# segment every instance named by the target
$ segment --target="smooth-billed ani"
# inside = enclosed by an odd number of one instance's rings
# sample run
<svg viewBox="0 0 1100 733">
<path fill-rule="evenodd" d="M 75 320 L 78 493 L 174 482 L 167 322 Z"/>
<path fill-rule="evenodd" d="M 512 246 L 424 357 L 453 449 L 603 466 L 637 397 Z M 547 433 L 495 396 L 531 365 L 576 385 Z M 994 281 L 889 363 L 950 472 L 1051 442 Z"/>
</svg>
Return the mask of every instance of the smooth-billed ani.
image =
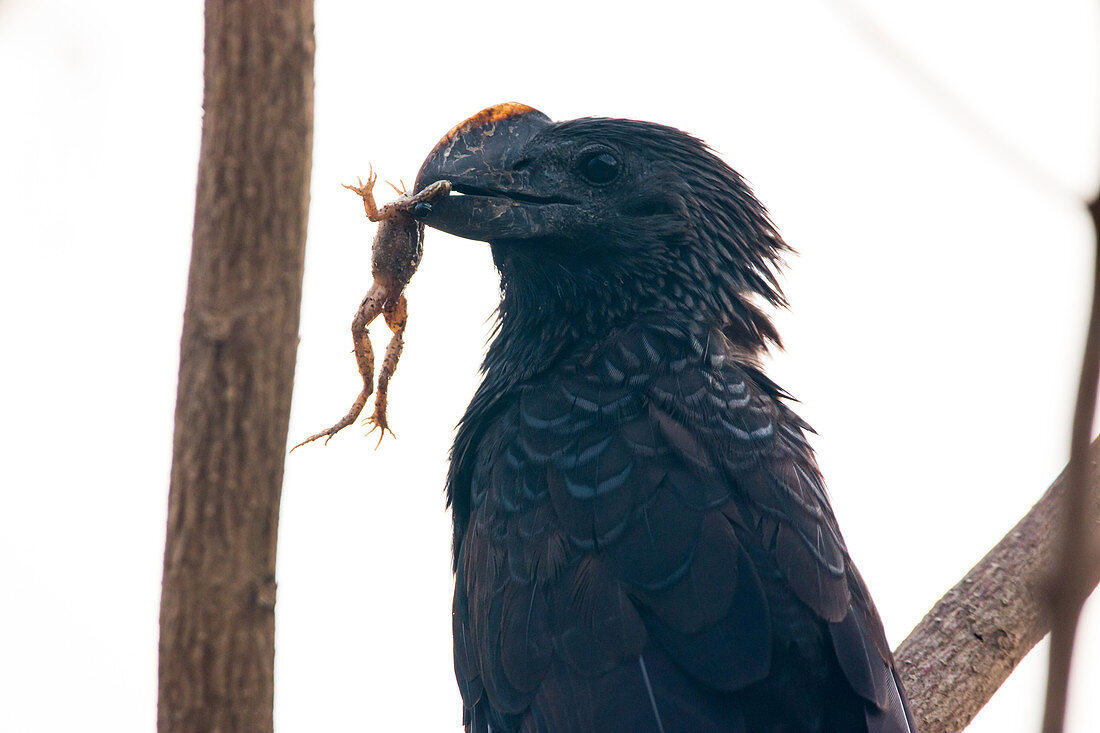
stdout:
<svg viewBox="0 0 1100 733">
<path fill-rule="evenodd" d="M 696 138 L 670 127 L 630 120 L 591 118 L 557 122 L 524 105 L 508 104 L 486 109 L 450 131 L 428 156 L 417 178 L 416 191 L 438 180 L 450 181 L 453 194 L 413 211 L 428 226 L 489 244 L 502 281 L 498 328 L 483 365 L 485 377 L 458 429 L 447 486 L 454 517 L 454 660 L 469 731 L 749 731 L 915 731 L 878 614 L 846 550 L 806 434 L 809 428 L 785 403 L 786 393 L 761 372 L 759 358 L 779 337 L 762 308 L 784 304 L 776 273 L 787 246 L 742 178 Z"/>
</svg>

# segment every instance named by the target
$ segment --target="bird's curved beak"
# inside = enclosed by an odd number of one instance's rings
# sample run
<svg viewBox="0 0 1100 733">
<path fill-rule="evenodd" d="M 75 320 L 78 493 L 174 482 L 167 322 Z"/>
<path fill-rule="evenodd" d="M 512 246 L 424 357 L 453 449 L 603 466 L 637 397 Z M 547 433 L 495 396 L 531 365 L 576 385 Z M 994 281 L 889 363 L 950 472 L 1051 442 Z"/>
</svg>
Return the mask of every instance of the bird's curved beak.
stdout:
<svg viewBox="0 0 1100 733">
<path fill-rule="evenodd" d="M 428 226 L 465 238 L 486 241 L 494 241 L 549 236 L 561 230 L 578 212 L 571 202 L 550 192 L 536 190 L 525 171 L 514 169 L 524 145 L 553 122 L 546 115 L 528 106 L 516 103 L 503 103 L 483 110 L 456 126 L 439 141 L 424 161 L 415 181 L 415 190 L 420 191 L 435 181 L 446 180 L 451 182 L 452 195 L 415 209 L 413 215 Z"/>
</svg>

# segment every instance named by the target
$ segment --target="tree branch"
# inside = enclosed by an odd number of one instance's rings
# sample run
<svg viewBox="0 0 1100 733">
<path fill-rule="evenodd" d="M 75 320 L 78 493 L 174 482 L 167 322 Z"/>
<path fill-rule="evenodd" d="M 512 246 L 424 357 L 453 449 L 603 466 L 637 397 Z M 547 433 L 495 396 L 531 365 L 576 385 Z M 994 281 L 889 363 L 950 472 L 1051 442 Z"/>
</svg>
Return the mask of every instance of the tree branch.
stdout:
<svg viewBox="0 0 1100 733">
<path fill-rule="evenodd" d="M 955 92 L 947 83 L 911 54 L 888 33 L 860 3 L 853 0 L 831 0 L 831 4 L 881 57 L 888 64 L 908 79 L 916 89 L 920 90 L 938 110 L 954 120 L 959 127 L 969 133 L 974 141 L 986 148 L 1028 180 L 1055 196 L 1078 201 L 1078 195 L 1009 141 L 999 129 L 982 118 L 962 94 Z"/>
<path fill-rule="evenodd" d="M 314 46 L 312 0 L 206 0 L 204 113 L 190 273 L 182 339 L 160 621 L 158 724 L 160 733 L 262 733 L 273 728 L 275 557 L 279 505 L 297 345 L 311 162 Z"/>
<path fill-rule="evenodd" d="M 1050 629 L 1045 593 L 1059 546 L 1057 529 L 1063 515 L 1068 484 L 1068 469 L 1061 474 L 1030 512 L 955 586 L 944 595 L 904 641 L 895 653 L 903 681 L 923 733 L 953 733 L 964 729 L 1021 660 Z M 1087 517 L 1093 524 L 1100 515 L 1100 438 L 1088 448 L 1089 482 Z M 1087 567 L 1087 586 L 1090 591 L 1100 582 L 1100 568 L 1094 563 Z"/>
<path fill-rule="evenodd" d="M 1089 493 L 1088 448 L 1096 408 L 1098 380 L 1100 376 L 1100 194 L 1088 207 L 1094 229 L 1095 252 L 1094 259 L 1093 298 L 1071 436 L 1070 462 L 1066 472 L 1068 486 L 1060 524 L 1060 539 L 1057 565 L 1050 579 L 1047 598 L 1051 621 L 1051 639 L 1043 729 L 1044 733 L 1061 733 L 1064 725 L 1073 648 L 1082 606 L 1095 585 L 1089 578 L 1092 547 L 1090 522 L 1087 512 Z"/>
</svg>

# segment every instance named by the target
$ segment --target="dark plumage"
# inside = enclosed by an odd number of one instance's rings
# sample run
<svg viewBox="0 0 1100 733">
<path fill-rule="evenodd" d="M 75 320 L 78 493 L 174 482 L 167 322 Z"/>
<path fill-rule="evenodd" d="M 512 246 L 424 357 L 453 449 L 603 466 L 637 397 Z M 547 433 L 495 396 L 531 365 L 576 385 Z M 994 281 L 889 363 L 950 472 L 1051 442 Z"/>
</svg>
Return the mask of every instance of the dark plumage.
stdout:
<svg viewBox="0 0 1100 733">
<path fill-rule="evenodd" d="M 447 178 L 456 194 L 417 214 L 427 225 L 490 243 L 501 277 L 500 325 L 484 363 L 485 377 L 457 431 L 447 489 L 454 515 L 456 587 L 454 605 L 455 666 L 470 731 L 915 731 L 878 615 L 846 551 L 802 422 L 784 401 L 787 395 L 759 370 L 757 357 L 779 337 L 759 306 L 784 304 L 775 273 L 786 247 L 745 182 L 700 141 L 673 128 L 630 120 L 584 119 L 555 123 L 528 107 L 493 107 L 453 130 L 425 160 L 416 188 Z"/>
</svg>

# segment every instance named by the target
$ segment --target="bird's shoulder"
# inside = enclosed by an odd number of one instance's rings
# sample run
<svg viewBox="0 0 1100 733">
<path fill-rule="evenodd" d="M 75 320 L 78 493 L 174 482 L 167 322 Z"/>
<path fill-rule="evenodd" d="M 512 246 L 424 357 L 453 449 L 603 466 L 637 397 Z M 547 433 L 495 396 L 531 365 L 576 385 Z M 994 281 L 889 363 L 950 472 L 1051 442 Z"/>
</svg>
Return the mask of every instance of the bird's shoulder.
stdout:
<svg viewBox="0 0 1100 733">
<path fill-rule="evenodd" d="M 645 319 L 612 334 L 598 344 L 569 353 L 554 367 L 500 395 L 495 414 L 487 423 L 475 449 L 467 451 L 468 500 L 483 524 L 545 506 L 572 548 L 615 550 L 626 531 L 647 519 L 654 502 L 673 502 L 696 517 L 683 516 L 681 526 L 692 527 L 705 515 L 720 510 L 746 539 L 767 553 L 799 599 L 828 621 L 838 621 L 846 614 L 850 598 L 846 550 L 806 433 L 809 428 L 783 401 L 788 396 L 716 330 L 710 331 Z M 667 544 L 660 544 L 666 559 L 678 556 Z"/>
</svg>

